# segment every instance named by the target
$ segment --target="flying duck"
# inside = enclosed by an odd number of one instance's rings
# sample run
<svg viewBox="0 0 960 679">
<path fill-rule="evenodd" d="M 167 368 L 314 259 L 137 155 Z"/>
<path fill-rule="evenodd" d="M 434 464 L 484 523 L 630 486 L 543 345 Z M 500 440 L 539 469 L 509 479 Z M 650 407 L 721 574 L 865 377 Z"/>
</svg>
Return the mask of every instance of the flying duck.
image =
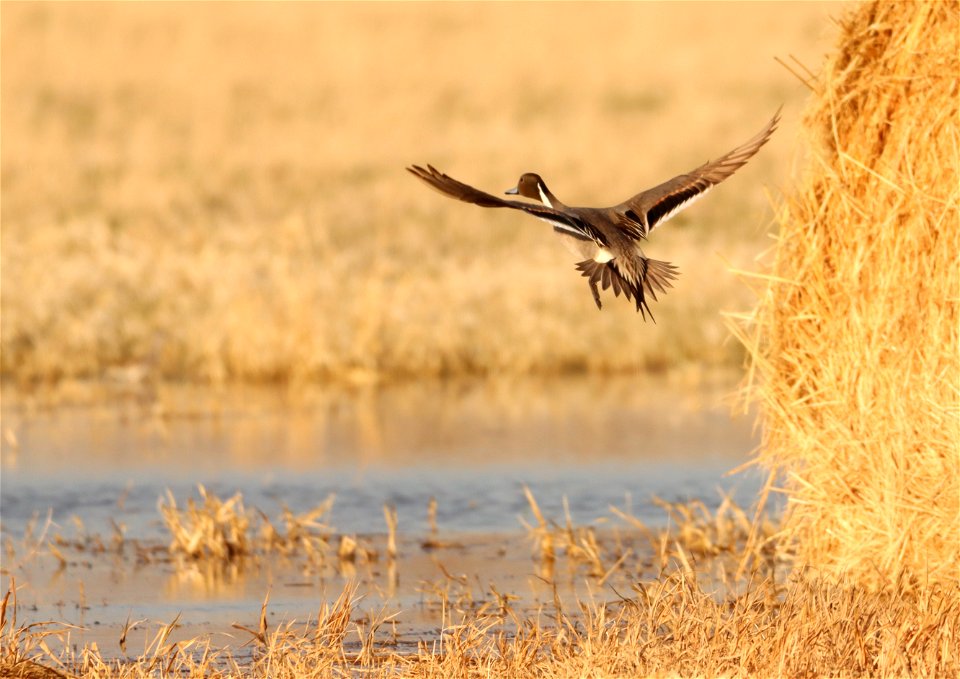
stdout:
<svg viewBox="0 0 960 679">
<path fill-rule="evenodd" d="M 521 210 L 549 223 L 576 255 L 585 258 L 575 266 L 588 280 L 596 307 L 602 308 L 597 283 L 605 290 L 611 286 L 616 297 L 622 291 L 628 300 L 632 299 L 644 319 L 653 318 L 646 296 L 656 300 L 657 291 L 665 293 L 679 273 L 673 264 L 646 258 L 639 246 L 652 230 L 705 194 L 740 168 L 769 140 L 780 119 L 779 110 L 757 135 L 721 157 L 636 195 L 617 205 L 606 208 L 571 207 L 564 204 L 552 193 L 538 174 L 529 172 L 522 175 L 515 187 L 506 191 L 506 195 L 518 195 L 539 202 L 533 203 L 502 199 L 456 180 L 429 165 L 425 168 L 415 165 L 405 169 L 447 196 L 483 207 L 503 207 Z"/>
</svg>

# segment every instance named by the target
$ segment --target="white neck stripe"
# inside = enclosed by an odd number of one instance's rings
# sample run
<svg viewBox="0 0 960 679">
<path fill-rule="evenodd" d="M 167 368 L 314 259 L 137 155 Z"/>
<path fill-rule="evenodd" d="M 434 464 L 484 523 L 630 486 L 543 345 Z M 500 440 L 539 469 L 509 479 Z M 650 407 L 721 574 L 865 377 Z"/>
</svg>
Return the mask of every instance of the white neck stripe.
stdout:
<svg viewBox="0 0 960 679">
<path fill-rule="evenodd" d="M 547 196 L 546 192 L 542 183 L 538 183 L 537 187 L 541 198 L 542 203 L 548 207 L 553 208 L 553 206 L 551 202 Z"/>
</svg>

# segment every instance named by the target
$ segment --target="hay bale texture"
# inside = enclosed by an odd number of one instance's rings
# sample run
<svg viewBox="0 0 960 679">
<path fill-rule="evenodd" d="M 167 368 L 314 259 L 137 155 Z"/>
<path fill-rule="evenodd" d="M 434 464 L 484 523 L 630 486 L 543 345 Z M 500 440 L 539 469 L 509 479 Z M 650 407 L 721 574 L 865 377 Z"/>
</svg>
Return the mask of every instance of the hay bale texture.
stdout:
<svg viewBox="0 0 960 679">
<path fill-rule="evenodd" d="M 759 458 L 783 479 L 788 497 L 783 534 L 798 551 L 799 563 L 878 584 L 908 577 L 917 582 L 958 580 L 960 478 L 960 355 L 958 307 L 960 300 L 960 226 L 958 222 L 958 95 L 959 3 L 953 2 L 871 2 L 858 5 L 841 20 L 839 45 L 818 76 L 803 126 L 810 149 L 808 171 L 782 205 L 773 276 L 758 306 L 749 345 L 765 435 Z"/>
</svg>

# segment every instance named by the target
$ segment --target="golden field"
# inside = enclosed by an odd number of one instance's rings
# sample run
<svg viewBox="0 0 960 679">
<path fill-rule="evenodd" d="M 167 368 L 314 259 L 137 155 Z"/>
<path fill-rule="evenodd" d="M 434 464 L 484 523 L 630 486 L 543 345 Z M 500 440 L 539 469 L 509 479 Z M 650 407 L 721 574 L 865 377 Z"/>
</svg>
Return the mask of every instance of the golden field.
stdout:
<svg viewBox="0 0 960 679">
<path fill-rule="evenodd" d="M 2 372 L 20 383 L 103 377 L 110 372 L 201 381 L 330 379 L 353 382 L 422 375 L 558 373 L 740 363 L 744 351 L 728 337 L 721 312 L 749 307 L 752 294 L 727 267 L 754 269 L 754 258 L 769 246 L 770 199 L 790 175 L 798 111 L 807 90 L 773 58 L 818 64 L 838 5 L 766 5 L 287 5 L 3 5 L 2 28 Z M 546 226 L 528 217 L 456 203 L 427 189 L 403 170 L 410 163 L 429 163 L 495 193 L 514 185 L 522 171 L 540 171 L 556 193 L 572 204 L 611 204 L 719 155 L 752 136 L 785 103 L 783 127 L 752 162 L 705 200 L 658 232 L 645 251 L 680 266 L 680 282 L 652 308 L 659 324 L 644 324 L 624 301 L 610 298 L 599 313 L 571 259 Z"/>
</svg>

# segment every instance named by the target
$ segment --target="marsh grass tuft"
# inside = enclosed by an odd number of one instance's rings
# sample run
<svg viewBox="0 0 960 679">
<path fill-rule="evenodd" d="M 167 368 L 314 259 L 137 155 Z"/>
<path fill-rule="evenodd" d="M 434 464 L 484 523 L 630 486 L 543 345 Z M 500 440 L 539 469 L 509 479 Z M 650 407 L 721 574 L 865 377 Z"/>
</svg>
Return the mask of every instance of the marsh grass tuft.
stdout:
<svg viewBox="0 0 960 679">
<path fill-rule="evenodd" d="M 197 485 L 202 504 L 188 497 L 185 509 L 180 509 L 170 490 L 158 505 L 164 525 L 171 535 L 169 550 L 171 554 L 184 556 L 192 560 L 206 560 L 229 562 L 264 553 L 287 555 L 302 554 L 316 565 L 322 564 L 331 550 L 330 542 L 334 535 L 333 529 L 321 520 L 332 508 L 336 496 L 332 494 L 314 508 L 296 515 L 285 506 L 277 523 L 283 525 L 283 530 L 277 528 L 260 508 L 250 511 L 245 508 L 241 493 L 237 492 L 227 500 L 223 500 L 202 485 Z M 342 536 L 338 553 L 341 559 L 354 560 L 359 553 L 364 559 L 371 558 L 375 553 L 359 545 L 353 537 Z"/>
<path fill-rule="evenodd" d="M 198 491 L 203 503 L 199 505 L 189 497 L 185 510 L 180 510 L 172 494 L 168 489 L 166 499 L 158 504 L 164 523 L 171 535 L 170 551 L 195 559 L 206 558 L 228 561 L 249 555 L 252 549 L 249 531 L 251 520 L 243 505 L 242 495 L 238 492 L 225 501 L 207 491 L 203 485 L 198 485 Z"/>
</svg>

